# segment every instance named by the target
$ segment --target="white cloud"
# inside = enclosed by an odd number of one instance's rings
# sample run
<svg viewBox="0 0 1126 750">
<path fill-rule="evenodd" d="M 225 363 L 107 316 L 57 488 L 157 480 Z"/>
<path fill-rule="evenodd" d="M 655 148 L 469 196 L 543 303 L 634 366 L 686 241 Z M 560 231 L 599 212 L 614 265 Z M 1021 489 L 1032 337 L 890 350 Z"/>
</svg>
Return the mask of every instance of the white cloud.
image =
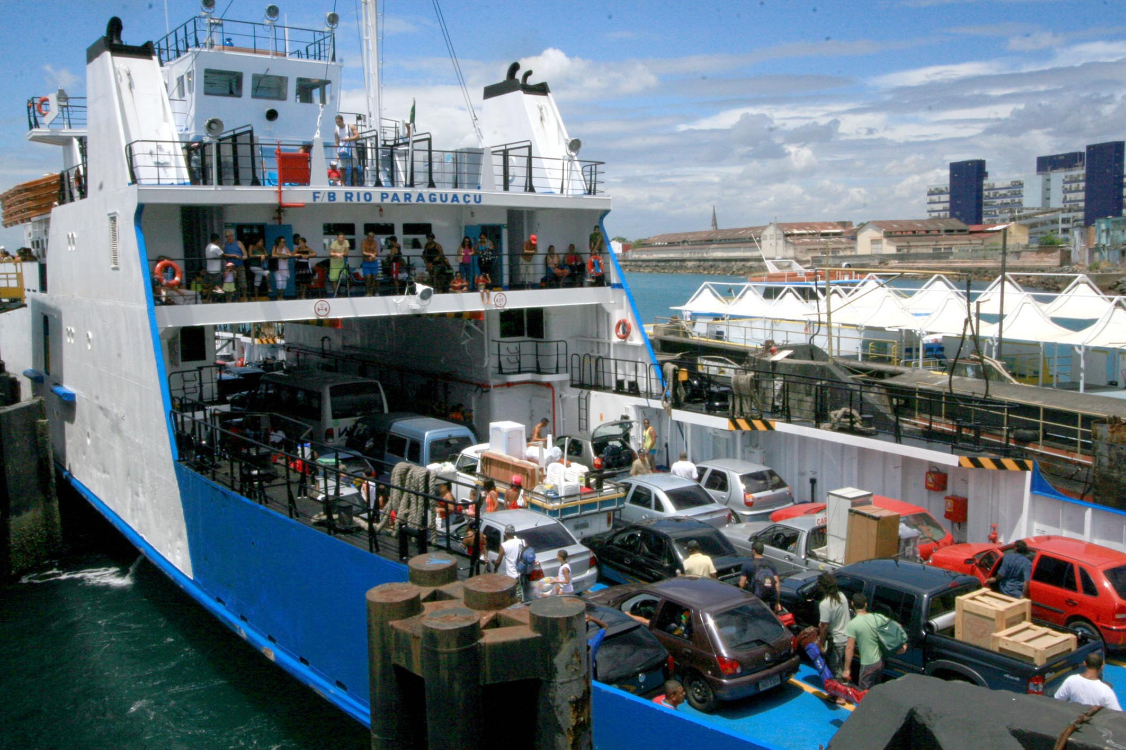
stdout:
<svg viewBox="0 0 1126 750">
<path fill-rule="evenodd" d="M 56 88 L 72 88 L 81 80 L 67 68 L 54 68 L 51 64 L 46 64 L 42 67 L 45 73 L 45 78 L 49 85 Z"/>
<path fill-rule="evenodd" d="M 656 87 L 659 82 L 659 78 L 640 61 L 629 61 L 617 64 L 595 63 L 589 60 L 569 56 L 559 49 L 549 48 L 539 55 L 520 59 L 522 74 L 530 70 L 534 72 L 529 82 L 547 81 L 558 99 L 578 99 L 584 101 L 634 94 Z"/>
</svg>

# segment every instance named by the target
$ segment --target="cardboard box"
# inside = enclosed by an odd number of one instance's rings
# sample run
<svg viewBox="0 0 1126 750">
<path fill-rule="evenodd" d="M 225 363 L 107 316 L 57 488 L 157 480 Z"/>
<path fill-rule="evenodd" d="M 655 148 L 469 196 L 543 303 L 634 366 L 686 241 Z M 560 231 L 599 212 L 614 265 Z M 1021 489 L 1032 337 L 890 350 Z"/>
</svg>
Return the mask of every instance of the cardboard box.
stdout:
<svg viewBox="0 0 1126 750">
<path fill-rule="evenodd" d="M 840 564 L 845 558 L 848 530 L 848 513 L 851 508 L 872 505 L 872 493 L 856 488 L 846 487 L 826 492 L 827 558 Z"/>
<path fill-rule="evenodd" d="M 899 548 L 899 538 L 898 533 L 900 514 L 871 505 L 850 508 L 848 518 L 848 531 L 844 561 L 846 565 L 865 560 L 897 557 Z"/>
<path fill-rule="evenodd" d="M 991 646 L 993 650 L 1003 654 L 1020 658 L 1030 661 L 1040 667 L 1060 654 L 1074 652 L 1077 647 L 1077 636 L 1072 633 L 1065 633 L 1028 622 L 1024 622 L 991 635 Z"/>
<path fill-rule="evenodd" d="M 992 639 L 994 634 L 1031 621 L 1031 601 L 1027 599 L 1016 599 L 984 588 L 958 597 L 955 602 L 955 639 L 982 647 L 996 650 Z"/>
</svg>

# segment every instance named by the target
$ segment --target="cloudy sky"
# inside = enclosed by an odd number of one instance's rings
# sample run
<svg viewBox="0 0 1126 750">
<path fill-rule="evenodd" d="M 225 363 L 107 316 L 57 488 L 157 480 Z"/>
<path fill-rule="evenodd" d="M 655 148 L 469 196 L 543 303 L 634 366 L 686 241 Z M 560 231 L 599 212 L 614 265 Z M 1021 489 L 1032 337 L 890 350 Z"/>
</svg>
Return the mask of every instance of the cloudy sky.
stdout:
<svg viewBox="0 0 1126 750">
<path fill-rule="evenodd" d="M 606 161 L 607 186 L 615 201 L 607 229 L 630 238 L 708 228 L 714 204 L 721 228 L 784 221 L 925 217 L 925 187 L 946 180 L 948 161 L 985 157 L 992 178 L 1030 177 L 1036 155 L 1081 149 L 1089 143 L 1126 138 L 1126 4 L 1121 0 L 1026 2 L 1022 0 L 929 0 L 617 2 L 446 1 L 441 6 L 476 108 L 484 85 L 501 80 L 509 62 L 518 60 L 551 86 L 572 136 L 584 140 L 582 157 Z M 123 17 L 126 41 L 138 42 L 165 34 L 164 0 L 5 2 L 0 13 L 0 191 L 57 167 L 51 148 L 26 143 L 25 101 L 63 84 L 73 95 L 84 93 L 84 52 L 114 13 Z M 440 32 L 433 1 L 385 1 L 385 116 L 405 118 L 415 97 L 420 127 L 434 133 L 439 148 L 473 144 L 470 123 Z M 289 24 L 315 26 L 334 5 L 343 18 L 337 41 L 346 65 L 344 109 L 358 110 L 362 95 L 356 0 L 279 2 Z M 265 2 L 230 0 L 227 17 L 259 21 Z M 173 28 L 197 11 L 194 0 L 167 0 Z M 18 230 L 3 230 L 0 241 L 10 247 L 21 242 Z"/>
</svg>

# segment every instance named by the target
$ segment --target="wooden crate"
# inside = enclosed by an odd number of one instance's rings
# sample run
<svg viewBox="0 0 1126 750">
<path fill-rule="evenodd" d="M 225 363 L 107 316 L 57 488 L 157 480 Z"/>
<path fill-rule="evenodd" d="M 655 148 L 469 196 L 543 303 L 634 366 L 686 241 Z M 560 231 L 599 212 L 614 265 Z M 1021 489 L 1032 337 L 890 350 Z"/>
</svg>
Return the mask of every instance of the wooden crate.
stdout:
<svg viewBox="0 0 1126 750">
<path fill-rule="evenodd" d="M 480 455 L 478 474 L 492 479 L 501 487 L 509 487 L 513 476 L 520 476 L 524 489 L 531 489 L 537 486 L 542 478 L 538 464 L 491 451 L 483 451 Z"/>
<path fill-rule="evenodd" d="M 1027 599 L 1016 599 L 984 588 L 956 598 L 955 639 L 986 648 L 993 648 L 991 639 L 993 634 L 1029 621 L 1031 617 L 1031 601 Z"/>
<path fill-rule="evenodd" d="M 1000 653 L 1028 660 L 1038 666 L 1042 666 L 1057 655 L 1074 652 L 1077 647 L 1077 638 L 1075 634 L 1062 632 L 1028 622 L 1024 622 L 1007 629 L 994 633 L 991 637 L 991 648 Z"/>
</svg>

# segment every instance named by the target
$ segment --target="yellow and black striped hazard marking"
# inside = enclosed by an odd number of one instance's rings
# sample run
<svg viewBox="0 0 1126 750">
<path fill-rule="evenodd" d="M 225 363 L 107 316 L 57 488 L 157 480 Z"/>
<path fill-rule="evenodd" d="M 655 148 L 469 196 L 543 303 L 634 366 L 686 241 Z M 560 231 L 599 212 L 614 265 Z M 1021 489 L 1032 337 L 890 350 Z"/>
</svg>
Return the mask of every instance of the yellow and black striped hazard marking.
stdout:
<svg viewBox="0 0 1126 750">
<path fill-rule="evenodd" d="M 737 418 L 739 419 L 729 420 L 729 431 L 775 431 L 775 426 L 774 421 L 757 419 L 749 419 Z"/>
<path fill-rule="evenodd" d="M 253 339 L 253 343 L 262 345 L 265 344 L 276 344 L 279 340 L 275 337 L 262 337 Z"/>
<path fill-rule="evenodd" d="M 1033 471 L 1034 461 L 1030 459 L 1019 459 L 960 456 L 959 460 L 960 466 L 964 468 L 1017 471 Z"/>
</svg>

